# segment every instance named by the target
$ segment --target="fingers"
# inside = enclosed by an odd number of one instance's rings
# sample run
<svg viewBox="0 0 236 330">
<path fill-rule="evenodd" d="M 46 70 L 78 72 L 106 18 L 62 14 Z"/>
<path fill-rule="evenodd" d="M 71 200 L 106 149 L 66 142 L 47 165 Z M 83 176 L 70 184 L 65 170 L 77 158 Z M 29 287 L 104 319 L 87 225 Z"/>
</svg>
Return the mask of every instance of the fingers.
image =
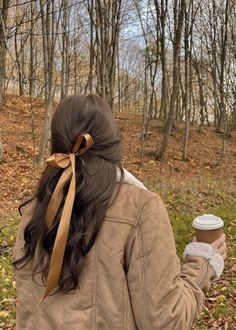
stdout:
<svg viewBox="0 0 236 330">
<path fill-rule="evenodd" d="M 217 250 L 218 253 L 222 255 L 222 256 L 226 253 L 227 249 L 226 243 L 224 243 L 224 244 L 220 246 Z"/>
<path fill-rule="evenodd" d="M 217 250 L 217 254 L 218 253 L 225 259 L 227 256 L 227 246 L 225 240 L 225 234 L 222 234 L 218 239 L 211 244 L 212 247 Z"/>
<path fill-rule="evenodd" d="M 216 249 L 219 249 L 225 242 L 225 234 L 223 233 L 219 238 L 212 243 L 211 244 L 212 247 Z"/>
<path fill-rule="evenodd" d="M 226 259 L 227 255 L 227 253 L 224 253 L 222 256 L 224 260 Z"/>
<path fill-rule="evenodd" d="M 219 237 L 219 238 L 209 245 L 213 246 L 211 247 L 214 249 L 225 259 L 227 256 L 227 246 L 225 241 L 226 237 L 224 233 Z M 197 240 L 195 236 L 194 236 L 192 240 L 192 242 L 197 242 Z"/>
</svg>

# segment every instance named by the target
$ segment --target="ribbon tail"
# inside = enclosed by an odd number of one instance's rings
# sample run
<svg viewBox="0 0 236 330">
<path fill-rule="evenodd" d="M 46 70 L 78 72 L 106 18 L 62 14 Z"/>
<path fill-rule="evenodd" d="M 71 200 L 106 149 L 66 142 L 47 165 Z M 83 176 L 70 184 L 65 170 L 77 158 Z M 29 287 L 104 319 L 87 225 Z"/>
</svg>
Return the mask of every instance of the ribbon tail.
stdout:
<svg viewBox="0 0 236 330">
<path fill-rule="evenodd" d="M 50 228 L 52 225 L 59 208 L 63 199 L 63 191 L 65 184 L 70 177 L 71 175 L 71 166 L 70 166 L 64 170 L 56 186 L 52 195 L 49 203 L 47 209 L 45 218 L 47 227 Z"/>
<path fill-rule="evenodd" d="M 71 180 L 68 192 L 62 214 L 55 241 L 51 257 L 48 276 L 47 281 L 46 288 L 43 299 L 42 298 L 41 302 L 57 287 L 62 267 L 66 245 L 69 229 L 70 222 L 75 196 L 76 183 L 75 174 L 75 157 L 72 153 L 70 156 L 71 160 L 71 164 L 72 174 Z"/>
</svg>

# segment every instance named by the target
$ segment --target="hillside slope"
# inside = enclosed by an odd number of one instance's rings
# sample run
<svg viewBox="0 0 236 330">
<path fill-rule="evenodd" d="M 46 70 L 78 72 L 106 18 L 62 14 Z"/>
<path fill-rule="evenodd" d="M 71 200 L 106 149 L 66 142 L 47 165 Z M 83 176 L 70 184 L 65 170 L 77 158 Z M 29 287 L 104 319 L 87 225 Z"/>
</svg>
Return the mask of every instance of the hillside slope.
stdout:
<svg viewBox="0 0 236 330">
<path fill-rule="evenodd" d="M 154 190 L 170 186 L 178 191 L 192 189 L 203 191 L 218 190 L 229 195 L 236 195 L 236 136 L 234 132 L 231 138 L 226 141 L 226 154 L 224 159 L 219 163 L 222 145 L 222 136 L 216 133 L 213 128 L 203 128 L 200 132 L 198 127 L 191 127 L 189 146 L 189 161 L 185 162 L 181 161 L 181 153 L 183 141 L 184 128 L 180 126 L 172 134 L 165 159 L 161 161 L 155 161 L 152 155 L 161 140 L 161 130 L 159 121 L 153 121 L 151 125 L 148 139 L 144 141 L 145 146 L 144 165 L 140 165 L 141 146 L 140 137 L 142 117 L 137 115 L 116 114 L 116 120 L 122 131 L 125 149 L 124 166 Z M 15 211 L 21 202 L 30 196 L 42 168 L 33 168 L 32 119 L 29 102 L 27 98 L 14 95 L 7 95 L 5 104 L 0 113 L 0 128 L 2 132 L 2 140 L 4 148 L 4 159 L 0 166 L 1 183 L 0 188 L 0 218 Z M 44 112 L 44 100 L 34 100 L 36 151 L 39 144 Z"/>
</svg>

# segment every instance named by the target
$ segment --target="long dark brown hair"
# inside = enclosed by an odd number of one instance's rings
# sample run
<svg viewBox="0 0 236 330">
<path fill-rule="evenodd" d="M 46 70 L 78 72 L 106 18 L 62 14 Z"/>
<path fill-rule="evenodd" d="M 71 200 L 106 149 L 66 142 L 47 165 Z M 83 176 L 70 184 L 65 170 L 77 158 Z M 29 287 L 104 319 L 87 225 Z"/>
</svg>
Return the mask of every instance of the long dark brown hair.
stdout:
<svg viewBox="0 0 236 330">
<path fill-rule="evenodd" d="M 93 245 L 101 226 L 108 207 L 111 202 L 116 183 L 117 167 L 123 172 L 121 165 L 122 153 L 121 135 L 109 107 L 101 98 L 95 95 L 74 95 L 66 98 L 59 104 L 52 118 L 51 133 L 51 139 L 52 153 L 70 153 L 77 137 L 81 134 L 87 132 L 93 137 L 94 145 L 83 156 L 76 156 L 76 193 L 62 269 L 58 285 L 60 290 L 66 292 L 79 287 L 79 277 L 83 268 L 86 256 Z M 47 167 L 42 176 L 35 195 L 36 202 L 31 219 L 24 232 L 24 256 L 12 264 L 17 268 L 23 267 L 34 258 L 34 265 L 32 270 L 33 276 L 38 272 L 42 273 L 44 281 L 47 275 L 50 259 L 66 195 L 69 187 L 69 181 L 64 190 L 64 199 L 56 216 L 52 227 L 48 229 L 45 223 L 45 214 L 54 189 L 62 173 L 62 169 Z"/>
</svg>

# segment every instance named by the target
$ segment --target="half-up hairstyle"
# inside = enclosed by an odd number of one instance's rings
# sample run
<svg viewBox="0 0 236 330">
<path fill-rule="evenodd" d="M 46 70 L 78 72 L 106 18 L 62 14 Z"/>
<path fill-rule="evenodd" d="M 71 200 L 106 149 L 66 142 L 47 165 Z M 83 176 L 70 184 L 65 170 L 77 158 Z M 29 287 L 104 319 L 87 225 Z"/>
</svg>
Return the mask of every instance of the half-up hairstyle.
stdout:
<svg viewBox="0 0 236 330">
<path fill-rule="evenodd" d="M 116 185 L 117 167 L 123 172 L 121 165 L 123 151 L 120 132 L 108 105 L 99 97 L 95 95 L 84 96 L 80 95 L 74 95 L 66 98 L 59 104 L 52 118 L 51 133 L 51 141 L 52 153 L 71 153 L 77 137 L 83 133 L 90 133 L 95 144 L 84 154 L 76 157 L 76 191 L 69 231 L 62 268 L 58 284 L 59 290 L 66 292 L 79 287 L 79 277 L 83 268 L 86 256 L 93 245 L 100 229 L 106 212 L 111 202 Z M 23 267 L 34 258 L 32 275 L 41 272 L 44 282 L 47 276 L 52 251 L 62 211 L 69 186 L 69 181 L 64 188 L 64 197 L 53 223 L 52 227 L 48 229 L 45 222 L 45 216 L 49 202 L 63 169 L 47 167 L 40 180 L 35 196 L 35 204 L 31 219 L 25 229 L 24 234 L 25 245 L 23 257 L 12 264 L 17 268 Z"/>
</svg>

